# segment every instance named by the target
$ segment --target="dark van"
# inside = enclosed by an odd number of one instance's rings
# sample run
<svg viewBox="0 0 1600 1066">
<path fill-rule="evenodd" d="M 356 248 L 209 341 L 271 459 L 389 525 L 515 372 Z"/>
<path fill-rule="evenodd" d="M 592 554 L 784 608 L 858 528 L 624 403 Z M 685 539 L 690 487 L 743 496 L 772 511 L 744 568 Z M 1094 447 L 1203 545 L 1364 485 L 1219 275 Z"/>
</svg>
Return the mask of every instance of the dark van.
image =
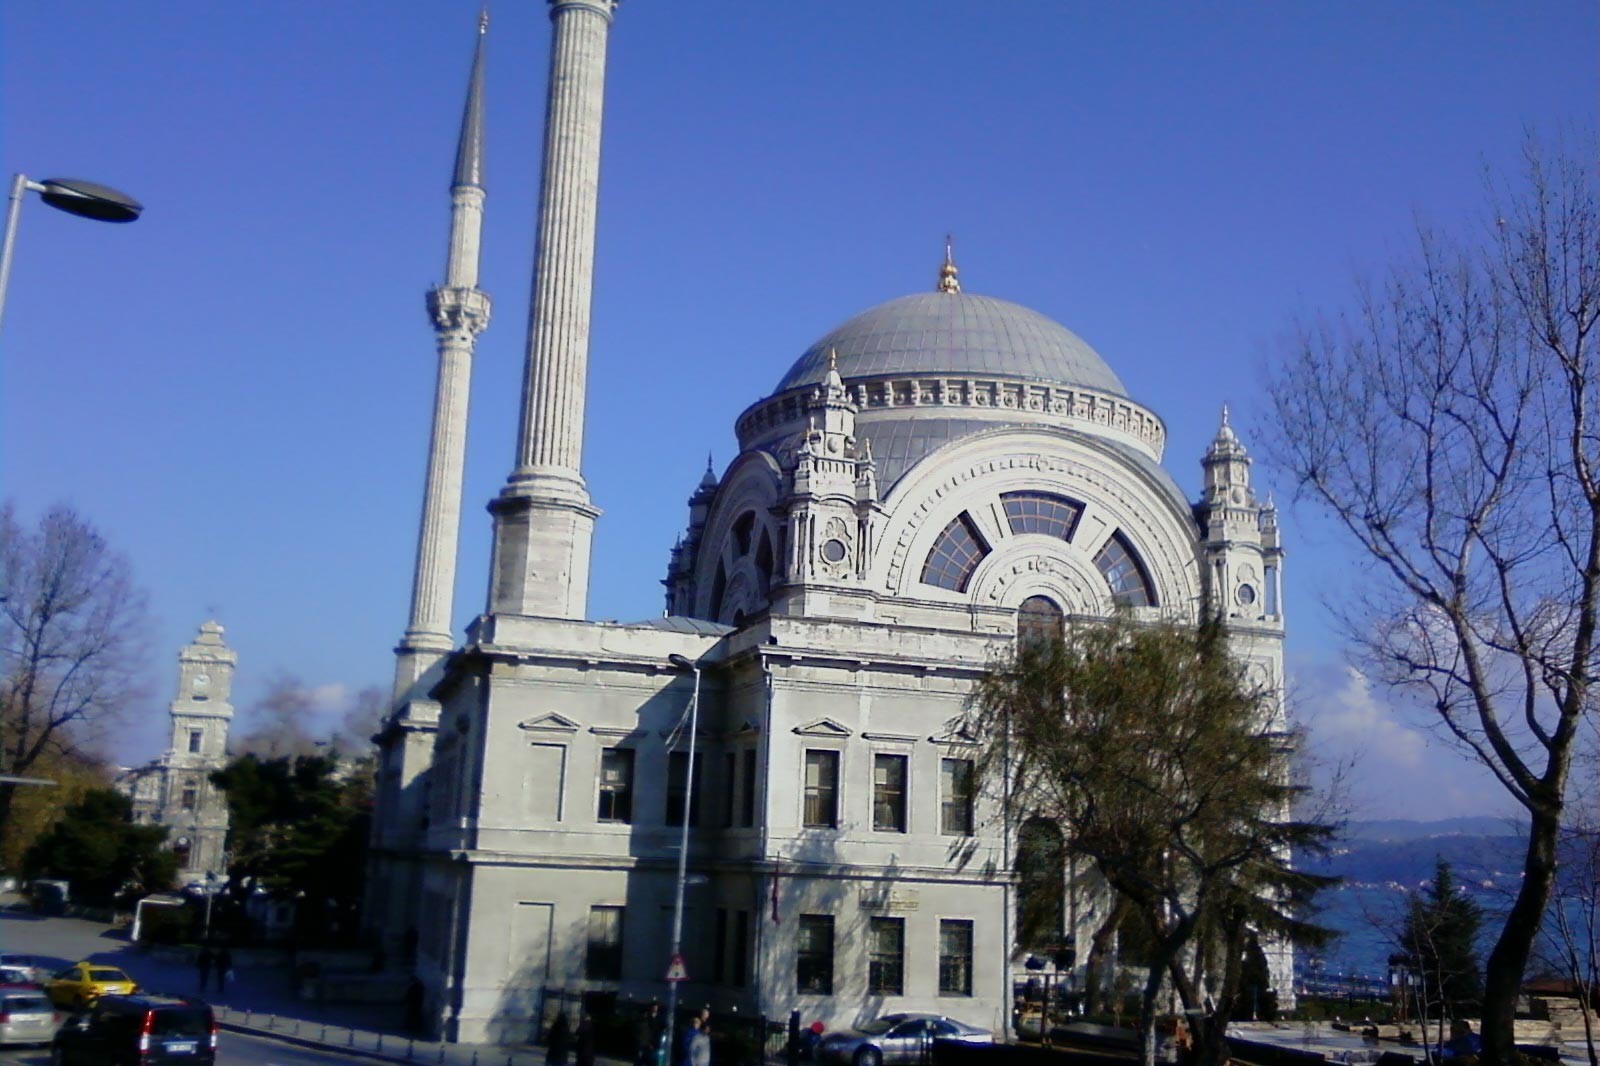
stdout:
<svg viewBox="0 0 1600 1066">
<path fill-rule="evenodd" d="M 209 1066 L 216 1060 L 217 1028 L 213 1012 L 204 1001 L 188 997 L 140 993 L 132 995 L 105 995 L 89 1011 L 76 1015 L 61 1026 L 54 1040 L 52 1061 L 63 1066 L 140 1066 L 183 1063 Z"/>
</svg>

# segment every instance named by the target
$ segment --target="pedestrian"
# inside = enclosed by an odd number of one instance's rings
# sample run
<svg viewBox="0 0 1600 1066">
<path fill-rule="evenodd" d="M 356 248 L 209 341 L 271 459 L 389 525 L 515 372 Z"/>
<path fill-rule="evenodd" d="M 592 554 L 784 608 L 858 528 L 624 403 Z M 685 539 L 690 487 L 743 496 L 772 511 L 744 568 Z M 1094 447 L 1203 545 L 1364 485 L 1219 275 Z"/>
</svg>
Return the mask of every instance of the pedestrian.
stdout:
<svg viewBox="0 0 1600 1066">
<path fill-rule="evenodd" d="M 580 1020 L 577 1027 L 575 1042 L 575 1066 L 595 1066 L 595 1049 L 593 1020 L 586 1010 L 580 1016 Z"/>
<path fill-rule="evenodd" d="M 225 992 L 227 982 L 233 978 L 232 967 L 233 963 L 231 953 L 228 947 L 223 946 L 215 957 L 216 979 L 217 993 Z"/>
<path fill-rule="evenodd" d="M 635 1027 L 635 1066 L 656 1066 L 656 1054 L 661 1037 L 662 1025 L 660 1018 L 660 1003 L 651 1002 L 640 1014 Z"/>
<path fill-rule="evenodd" d="M 566 1015 L 563 1010 L 557 1016 L 548 1033 L 546 1062 L 552 1066 L 566 1066 L 569 1051 L 570 1029 Z"/>
<path fill-rule="evenodd" d="M 687 1024 L 678 1036 L 677 1047 L 673 1049 L 675 1066 L 691 1066 L 693 1041 L 702 1023 L 700 1016 L 696 1014 L 690 1018 Z"/>
<path fill-rule="evenodd" d="M 195 960 L 198 976 L 198 992 L 204 994 L 207 989 L 215 959 L 209 945 L 203 945 Z"/>
<path fill-rule="evenodd" d="M 404 994 L 405 1027 L 408 1032 L 417 1036 L 423 1036 L 426 988 L 418 977 L 413 974 L 406 988 Z"/>
<path fill-rule="evenodd" d="M 696 1019 L 697 1023 L 690 1046 L 690 1059 L 689 1066 L 710 1066 L 711 1060 L 711 1028 L 708 1021 Z M 702 1015 L 710 1013 L 706 1011 Z"/>
</svg>

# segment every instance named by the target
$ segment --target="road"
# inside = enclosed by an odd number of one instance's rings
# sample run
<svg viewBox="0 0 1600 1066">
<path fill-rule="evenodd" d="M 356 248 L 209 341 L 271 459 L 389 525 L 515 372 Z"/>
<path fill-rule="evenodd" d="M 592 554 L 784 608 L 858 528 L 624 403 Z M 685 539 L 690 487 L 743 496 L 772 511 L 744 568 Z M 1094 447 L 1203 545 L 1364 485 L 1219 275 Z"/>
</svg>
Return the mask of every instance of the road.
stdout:
<svg viewBox="0 0 1600 1066">
<path fill-rule="evenodd" d="M 219 1035 L 218 1066 L 330 1066 L 361 1063 L 365 1066 L 373 1066 L 374 1060 L 367 1057 L 341 1055 L 330 1051 L 302 1048 L 244 1034 L 225 1032 Z M 50 1057 L 47 1049 L 18 1049 L 0 1049 L 0 1066 L 47 1066 Z"/>
</svg>

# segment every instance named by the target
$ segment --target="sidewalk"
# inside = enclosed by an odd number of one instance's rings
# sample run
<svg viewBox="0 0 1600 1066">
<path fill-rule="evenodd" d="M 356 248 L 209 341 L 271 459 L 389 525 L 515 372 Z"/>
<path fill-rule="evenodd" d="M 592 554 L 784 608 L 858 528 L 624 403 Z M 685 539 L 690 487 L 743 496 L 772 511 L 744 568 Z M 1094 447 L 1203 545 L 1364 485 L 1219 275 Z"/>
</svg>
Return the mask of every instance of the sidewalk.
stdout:
<svg viewBox="0 0 1600 1066">
<path fill-rule="evenodd" d="M 531 1066 L 545 1062 L 545 1048 L 529 1045 L 515 1046 L 447 1044 L 409 1039 L 401 1030 L 402 1004 L 322 1003 L 300 999 L 291 987 L 287 961 L 280 965 L 235 965 L 236 979 L 220 992 L 210 988 L 200 996 L 212 1004 L 221 1029 L 270 1038 L 288 1043 L 390 1062 L 430 1063 L 439 1066 Z M 21 898 L 13 894 L 0 894 L 0 939 L 8 951 L 37 955 L 59 969 L 83 958 L 121 968 L 147 990 L 196 995 L 198 973 L 189 961 L 160 958 L 128 943 L 128 929 L 82 918 L 39 917 L 27 912 Z M 607 1066 L 629 1066 L 620 1060 L 599 1058 Z"/>
</svg>

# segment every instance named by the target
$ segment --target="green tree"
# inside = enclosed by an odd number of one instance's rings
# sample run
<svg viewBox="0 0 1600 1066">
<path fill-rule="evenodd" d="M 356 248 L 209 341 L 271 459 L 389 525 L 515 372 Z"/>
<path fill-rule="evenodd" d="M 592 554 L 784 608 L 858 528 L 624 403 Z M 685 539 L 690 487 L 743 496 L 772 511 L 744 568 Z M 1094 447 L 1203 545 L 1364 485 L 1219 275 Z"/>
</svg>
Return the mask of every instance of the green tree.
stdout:
<svg viewBox="0 0 1600 1066">
<path fill-rule="evenodd" d="M 231 886 L 259 887 L 281 897 L 305 900 L 296 918 L 305 933 L 331 932 L 331 923 L 354 908 L 361 898 L 371 801 L 370 789 L 363 775 L 350 776 L 337 756 L 287 756 L 266 760 L 247 754 L 211 775 L 212 782 L 225 791 L 230 807 Z"/>
<path fill-rule="evenodd" d="M 1225 1032 L 1241 985 L 1241 967 L 1252 932 L 1308 938 L 1320 932 L 1297 917 L 1302 904 L 1329 880 L 1296 871 L 1289 864 L 1290 849 L 1323 847 L 1332 830 L 1289 814 L 1301 791 L 1287 777 L 1288 738 L 1277 728 L 1271 695 L 1248 685 L 1220 626 L 1142 625 L 1120 619 L 1070 627 L 1064 640 L 1022 641 L 1009 658 L 995 665 L 977 685 L 964 727 L 981 741 L 980 774 L 987 790 L 997 795 L 1015 825 L 1040 817 L 1060 825 L 1067 851 L 1087 860 L 1128 906 L 1147 934 L 1147 973 L 1141 1004 L 1145 1062 L 1155 1061 L 1155 1009 L 1163 980 L 1170 974 L 1191 1016 L 1199 1019 L 1198 1045 L 1201 1062 L 1221 1062 L 1226 1055 Z"/>
<path fill-rule="evenodd" d="M 130 800 L 111 789 L 100 788 L 88 790 L 80 801 L 68 807 L 59 821 L 27 850 L 22 867 L 28 879 L 44 877 L 69 881 L 74 900 L 104 905 L 171 888 L 179 867 L 177 857 L 164 846 L 168 830 L 163 826 L 133 824 Z"/>
<path fill-rule="evenodd" d="M 1497 1066 L 1515 1061 L 1514 1008 L 1557 876 L 1560 830 L 1567 816 L 1569 772 L 1585 715 L 1593 715 L 1600 658 L 1600 267 L 1600 201 L 1590 132 L 1581 151 L 1548 160 L 1530 144 L 1524 178 L 1512 191 L 1492 186 L 1484 218 L 1460 241 L 1421 228 L 1415 253 L 1354 295 L 1351 310 L 1304 324 L 1272 386 L 1274 440 L 1267 453 L 1286 467 L 1302 494 L 1331 516 L 1369 564 L 1346 613 L 1347 633 L 1380 678 L 1413 697 L 1528 813 L 1521 881 L 1488 957 L 1484 975 L 1483 1058 Z"/>
<path fill-rule="evenodd" d="M 1481 907 L 1460 889 L 1448 861 L 1438 859 L 1434 878 L 1423 892 L 1408 893 L 1404 922 L 1399 934 L 1399 947 L 1409 970 L 1418 977 L 1419 1014 L 1438 1013 L 1441 1045 L 1448 1020 L 1478 1014 L 1483 993 L 1476 944 L 1484 916 Z"/>
</svg>

